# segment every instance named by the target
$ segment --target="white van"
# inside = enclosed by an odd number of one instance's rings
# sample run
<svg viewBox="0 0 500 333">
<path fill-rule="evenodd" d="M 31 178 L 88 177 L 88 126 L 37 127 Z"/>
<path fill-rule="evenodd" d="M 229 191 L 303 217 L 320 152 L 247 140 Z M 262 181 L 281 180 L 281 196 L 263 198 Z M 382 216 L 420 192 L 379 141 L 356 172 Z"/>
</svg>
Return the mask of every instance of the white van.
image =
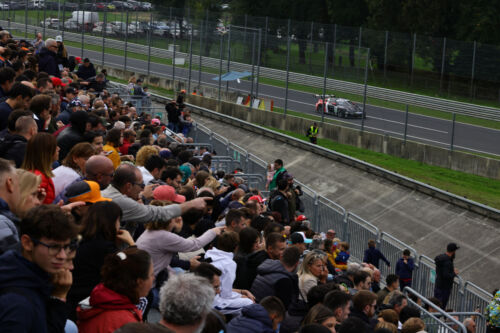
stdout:
<svg viewBox="0 0 500 333">
<path fill-rule="evenodd" d="M 35 8 L 44 8 L 45 6 L 45 0 L 32 0 L 31 3 L 34 9 Z"/>
</svg>

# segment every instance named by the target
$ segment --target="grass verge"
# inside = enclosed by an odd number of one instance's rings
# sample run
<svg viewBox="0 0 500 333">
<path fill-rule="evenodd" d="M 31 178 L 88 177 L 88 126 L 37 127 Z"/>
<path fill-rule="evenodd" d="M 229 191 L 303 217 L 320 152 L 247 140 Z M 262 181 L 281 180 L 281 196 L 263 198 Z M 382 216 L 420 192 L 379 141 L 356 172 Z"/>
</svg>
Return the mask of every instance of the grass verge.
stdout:
<svg viewBox="0 0 500 333">
<path fill-rule="evenodd" d="M 427 165 L 419 162 L 391 156 L 386 154 L 379 153 L 368 150 L 334 142 L 333 140 L 318 138 L 318 145 L 361 160 L 414 179 L 449 192 L 466 198 L 495 208 L 500 209 L 500 181 L 439 167 Z M 308 138 L 304 135 L 271 127 L 265 127 L 273 130 L 296 138 L 305 141 L 309 141 Z"/>
</svg>

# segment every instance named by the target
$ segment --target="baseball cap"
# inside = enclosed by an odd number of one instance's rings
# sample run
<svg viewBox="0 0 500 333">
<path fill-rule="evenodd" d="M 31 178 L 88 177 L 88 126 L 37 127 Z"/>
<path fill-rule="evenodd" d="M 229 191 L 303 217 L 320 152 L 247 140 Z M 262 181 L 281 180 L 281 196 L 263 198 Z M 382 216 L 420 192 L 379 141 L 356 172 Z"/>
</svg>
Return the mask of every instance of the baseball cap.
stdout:
<svg viewBox="0 0 500 333">
<path fill-rule="evenodd" d="M 77 98 L 73 99 L 69 104 L 69 107 L 74 107 L 78 106 L 82 107 L 83 105 L 81 101 L 78 99 Z"/>
<path fill-rule="evenodd" d="M 63 42 L 63 39 L 61 35 L 57 35 L 59 36 L 56 36 L 55 40 L 57 41 L 55 42 Z"/>
<path fill-rule="evenodd" d="M 151 120 L 151 124 L 154 125 L 160 125 L 161 123 L 161 121 L 159 119 L 155 118 Z"/>
<path fill-rule="evenodd" d="M 85 63 L 89 63 L 90 62 L 89 58 L 85 58 L 83 62 Z"/>
<path fill-rule="evenodd" d="M 60 86 L 65 87 L 66 85 L 66 84 L 62 82 L 60 78 L 56 77 L 52 77 L 51 80 L 54 87 Z"/>
<path fill-rule="evenodd" d="M 290 240 L 292 244 L 299 244 L 304 243 L 308 244 L 312 242 L 312 240 L 311 239 L 307 239 L 304 233 L 305 232 L 295 232 L 291 235 Z"/>
<path fill-rule="evenodd" d="M 156 188 L 153 192 L 153 196 L 155 200 L 162 200 L 169 201 L 177 203 L 182 203 L 186 201 L 186 200 L 185 196 L 180 195 L 176 194 L 175 190 L 172 186 L 168 185 L 161 185 Z"/>
<path fill-rule="evenodd" d="M 68 94 L 68 93 L 75 94 L 77 93 L 76 89 L 72 87 L 69 87 L 65 89 L 65 93 Z"/>
<path fill-rule="evenodd" d="M 299 215 L 296 219 L 296 221 L 301 222 L 307 220 L 307 217 L 306 216 L 302 214 L 303 215 Z"/>
<path fill-rule="evenodd" d="M 459 249 L 459 248 L 456 243 L 449 243 L 447 246 L 447 251 L 449 252 L 453 252 Z"/>
<path fill-rule="evenodd" d="M 248 201 L 254 200 L 252 201 L 256 201 L 260 204 L 264 202 L 264 201 L 261 196 L 257 195 L 255 195 L 250 197 L 249 196 Z"/>
<path fill-rule="evenodd" d="M 137 83 L 142 82 L 143 82 L 143 79 L 142 78 L 138 78 L 136 81 Z"/>
<path fill-rule="evenodd" d="M 102 197 L 99 184 L 97 182 L 84 180 L 86 181 L 77 181 L 67 187 L 66 192 L 66 196 L 70 202 L 83 201 L 89 203 L 94 203 L 102 201 L 112 201 L 111 199 Z"/>
<path fill-rule="evenodd" d="M 81 64 L 82 62 L 82 58 L 80 57 L 75 57 L 75 63 L 77 64 Z"/>
</svg>

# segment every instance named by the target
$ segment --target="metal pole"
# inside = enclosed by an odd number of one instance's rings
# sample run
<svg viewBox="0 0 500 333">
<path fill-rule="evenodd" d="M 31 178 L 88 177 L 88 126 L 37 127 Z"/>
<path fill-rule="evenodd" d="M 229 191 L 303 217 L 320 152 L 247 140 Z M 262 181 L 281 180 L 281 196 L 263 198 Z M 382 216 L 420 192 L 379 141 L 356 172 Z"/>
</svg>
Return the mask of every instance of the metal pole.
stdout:
<svg viewBox="0 0 500 333">
<path fill-rule="evenodd" d="M 62 18 L 63 16 L 62 32 L 62 37 L 64 41 L 65 27 L 65 16 L 66 6 L 64 3 L 63 8 L 63 14 Z"/>
<path fill-rule="evenodd" d="M 404 136 L 404 143 L 406 143 L 407 137 L 408 121 L 409 111 L 409 107 L 407 103 L 406 107 L 405 118 Z"/>
<path fill-rule="evenodd" d="M 101 66 L 105 67 L 104 66 L 105 48 L 105 40 L 107 25 L 107 9 L 105 6 L 104 17 L 102 33 L 102 55 Z"/>
<path fill-rule="evenodd" d="M 360 59 L 362 36 L 362 29 L 361 25 L 359 29 L 358 44 L 358 53 L 357 62 L 356 71 L 358 75 L 360 64 Z"/>
<path fill-rule="evenodd" d="M 82 12 L 81 12 L 83 17 L 82 18 L 82 24 L 81 41 L 81 57 L 83 60 L 84 56 L 84 37 L 86 25 L 85 22 L 85 10 L 84 8 Z M 78 13 L 79 16 L 80 12 L 80 10 Z"/>
<path fill-rule="evenodd" d="M 46 33 L 45 35 L 46 29 L 46 6 L 44 6 L 43 17 L 43 38 L 46 39 Z M 10 29 L 10 14 L 9 17 L 9 22 L 8 20 L 9 26 L 9 31 Z M 10 9 L 9 10 L 10 12 Z"/>
<path fill-rule="evenodd" d="M 257 99 L 258 98 L 259 88 L 259 78 L 260 74 L 261 56 L 261 51 L 262 33 L 262 29 L 259 28 L 259 36 L 257 62 L 257 66 L 256 85 L 256 91 L 255 95 Z"/>
<path fill-rule="evenodd" d="M 60 4 L 61 0 L 58 0 L 58 31 L 60 31 L 60 25 L 59 27 L 60 19 Z"/>
<path fill-rule="evenodd" d="M 268 38 L 268 24 L 269 18 L 267 15 L 265 18 L 265 29 L 264 42 L 265 50 L 264 63 L 266 66 L 267 62 L 267 55 L 268 41 L 267 36 Z"/>
<path fill-rule="evenodd" d="M 223 42 L 224 36 L 222 33 L 220 36 L 220 52 L 219 67 L 219 71 L 218 90 L 218 105 L 220 105 L 221 96 L 221 92 L 222 74 L 222 67 L 223 49 Z"/>
<path fill-rule="evenodd" d="M 228 27 L 229 30 L 228 35 L 228 40 L 227 63 L 227 72 L 231 71 L 230 70 L 231 52 L 231 33 L 232 27 L 230 24 Z M 230 81 L 226 81 L 226 93 L 228 92 L 229 82 Z M 246 32 L 245 33 L 246 35 Z"/>
<path fill-rule="evenodd" d="M 333 56 L 332 74 L 332 79 L 334 76 L 335 72 L 334 68 L 335 66 L 336 46 L 336 42 L 337 28 L 337 24 L 334 24 L 334 28 L 333 45 L 333 51 L 332 58 Z"/>
<path fill-rule="evenodd" d="M 174 93 L 174 97 L 176 92 L 175 75 L 175 67 L 176 47 L 176 29 L 177 21 L 175 16 L 174 18 L 174 24 L 173 43 L 173 49 L 172 66 L 172 70 Z"/>
<path fill-rule="evenodd" d="M 471 79 L 470 98 L 473 99 L 473 87 L 475 70 L 476 54 L 477 43 L 478 42 L 474 41 L 473 46 L 473 51 L 472 66 Z"/>
<path fill-rule="evenodd" d="M 247 22 L 248 18 L 247 14 L 245 14 L 244 19 L 244 37 L 243 44 L 246 45 L 246 34 Z"/>
<path fill-rule="evenodd" d="M 290 29 L 291 21 L 292 20 L 288 19 L 287 44 L 287 48 L 286 69 L 286 83 L 285 100 L 284 117 L 286 118 L 287 109 L 288 105 L 288 96 L 289 76 L 290 55 L 290 44 L 291 40 L 290 35 Z"/>
<path fill-rule="evenodd" d="M 368 65 L 370 54 L 370 49 L 368 49 L 366 58 L 365 67 L 364 87 L 363 100 L 363 110 L 362 123 L 361 130 L 363 133 L 364 129 L 364 126 L 366 114 L 366 109 L 367 89 L 368 69 Z"/>
<path fill-rule="evenodd" d="M 250 109 L 251 110 L 253 106 L 253 100 L 254 82 L 254 76 L 255 64 L 254 66 L 255 60 L 255 38 L 256 40 L 255 32 L 253 32 L 252 47 L 252 65 L 251 84 L 250 101 L 249 105 Z"/>
<path fill-rule="evenodd" d="M 151 55 L 151 41 L 152 27 L 150 26 L 148 30 L 148 57 L 147 70 L 147 74 L 149 80 L 150 71 Z M 150 16 L 150 22 L 154 21 L 153 20 L 153 13 L 151 13 Z"/>
<path fill-rule="evenodd" d="M 445 64 L 446 46 L 446 37 L 444 37 L 443 40 L 443 45 L 442 58 L 441 67 L 440 84 L 440 92 L 441 92 L 443 84 L 444 72 L 445 68 Z"/>
<path fill-rule="evenodd" d="M 189 94 L 191 90 L 191 86 L 192 68 L 192 64 L 193 48 L 192 50 L 193 44 L 193 31 L 194 29 L 192 23 L 191 26 L 190 40 L 189 49 L 189 63 L 188 82 L 188 91 L 187 89 L 188 94 Z"/>
<path fill-rule="evenodd" d="M 127 7 L 126 16 L 126 27 L 125 36 L 124 55 L 124 71 L 128 70 L 127 69 L 127 53 L 128 43 L 129 25 L 129 11 Z M 138 28 L 138 27 L 137 23 L 136 26 L 136 32 Z"/>
<path fill-rule="evenodd" d="M 35 24 L 35 36 L 38 30 L 37 28 L 40 21 L 40 11 L 37 10 L 36 13 L 37 11 L 37 18 Z M 43 40 L 45 37 L 46 36 L 43 36 Z M 3 13 L 2 14 L 3 16 Z"/>
<path fill-rule="evenodd" d="M 452 125 L 451 136 L 450 150 L 453 151 L 454 145 L 455 126 L 456 120 L 456 113 L 453 113 Z"/>
<path fill-rule="evenodd" d="M 25 39 L 27 39 L 27 34 L 28 18 L 28 0 L 26 0 L 25 17 Z M 59 26 L 58 27 L 59 29 Z"/>
<path fill-rule="evenodd" d="M 328 66 L 328 52 L 329 44 L 327 41 L 325 44 L 325 49 L 324 68 L 323 88 L 322 100 L 325 101 L 326 91 L 326 86 Z M 322 113 L 321 118 L 322 124 L 324 121 L 325 107 L 325 103 L 323 103 Z"/>
<path fill-rule="evenodd" d="M 412 59 L 411 57 L 411 72 L 410 83 L 411 87 L 413 85 L 414 71 L 415 60 L 416 42 L 416 33 L 414 33 L 413 38 Z"/>
<path fill-rule="evenodd" d="M 202 87 L 201 86 L 201 73 L 202 65 L 203 41 L 203 37 L 204 29 L 203 31 L 204 21 L 201 21 L 200 30 L 200 35 L 199 54 L 199 62 L 198 81 L 198 88 Z"/>
<path fill-rule="evenodd" d="M 314 23 L 315 22 L 311 21 L 310 39 L 310 44 L 309 59 L 309 71 L 312 75 L 312 63 L 313 45 L 313 35 Z"/>
<path fill-rule="evenodd" d="M 385 35 L 385 41 L 384 58 L 384 80 L 388 79 L 386 77 L 387 59 L 388 45 L 389 31 L 386 30 Z"/>
</svg>

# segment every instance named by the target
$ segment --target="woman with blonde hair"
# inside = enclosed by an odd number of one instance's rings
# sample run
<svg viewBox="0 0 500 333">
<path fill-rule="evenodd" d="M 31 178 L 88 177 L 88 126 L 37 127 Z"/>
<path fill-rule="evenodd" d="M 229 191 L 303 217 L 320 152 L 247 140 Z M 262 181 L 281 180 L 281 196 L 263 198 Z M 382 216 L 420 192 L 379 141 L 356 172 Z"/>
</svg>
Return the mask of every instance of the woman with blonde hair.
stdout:
<svg viewBox="0 0 500 333">
<path fill-rule="evenodd" d="M 45 198 L 45 193 L 39 190 L 40 185 L 42 180 L 40 176 L 28 171 L 21 169 L 16 169 L 19 179 L 20 198 L 18 206 L 13 209 L 18 217 L 22 218 L 31 208 L 41 205 L 42 202 Z"/>
<path fill-rule="evenodd" d="M 391 332 L 392 333 L 398 333 L 398 331 L 397 326 L 392 323 L 384 321 L 379 321 L 375 327 L 375 331 L 377 331 L 379 329 L 384 329 Z"/>
<path fill-rule="evenodd" d="M 28 140 L 26 148 L 25 157 L 21 168 L 41 176 L 42 181 L 41 182 L 40 187 L 45 190 L 46 196 L 42 204 L 52 204 L 55 198 L 55 188 L 52 179 L 53 175 L 52 170 L 52 164 L 59 159 L 59 148 L 57 145 L 56 138 L 48 133 L 38 133 Z"/>
<path fill-rule="evenodd" d="M 300 293 L 299 298 L 307 302 L 307 294 L 312 287 L 316 286 L 319 282 L 326 283 L 326 279 L 328 275 L 328 272 L 326 266 L 327 255 L 322 251 L 314 250 L 306 254 L 300 266 L 298 271 L 299 281 L 299 289 Z"/>
<path fill-rule="evenodd" d="M 147 160 L 153 155 L 159 155 L 159 153 L 158 149 L 153 146 L 149 145 L 140 148 L 136 156 L 136 166 L 144 166 Z"/>
</svg>

